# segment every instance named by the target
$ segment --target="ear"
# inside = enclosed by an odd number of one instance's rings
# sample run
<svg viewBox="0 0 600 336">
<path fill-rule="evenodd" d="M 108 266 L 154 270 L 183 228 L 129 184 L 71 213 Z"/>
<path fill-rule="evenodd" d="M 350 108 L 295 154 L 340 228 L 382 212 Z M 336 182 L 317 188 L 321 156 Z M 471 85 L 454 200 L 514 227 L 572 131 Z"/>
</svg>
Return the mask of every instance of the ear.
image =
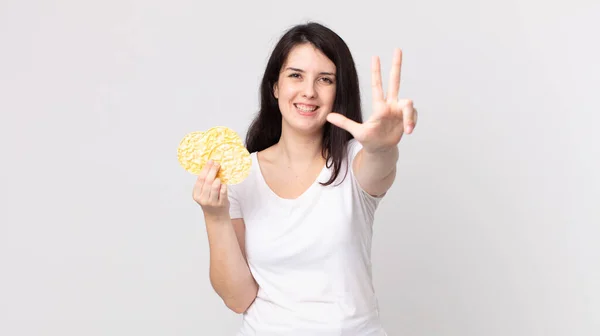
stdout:
<svg viewBox="0 0 600 336">
<path fill-rule="evenodd" d="M 276 99 L 278 99 L 278 83 L 275 83 L 273 87 L 273 94 Z"/>
</svg>

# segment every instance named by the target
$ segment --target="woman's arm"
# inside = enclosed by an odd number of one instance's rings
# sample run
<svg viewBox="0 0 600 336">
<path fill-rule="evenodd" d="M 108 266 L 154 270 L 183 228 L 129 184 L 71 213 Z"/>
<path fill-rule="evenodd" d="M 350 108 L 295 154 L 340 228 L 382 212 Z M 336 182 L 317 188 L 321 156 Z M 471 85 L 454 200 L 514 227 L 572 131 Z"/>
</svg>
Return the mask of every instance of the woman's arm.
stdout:
<svg viewBox="0 0 600 336">
<path fill-rule="evenodd" d="M 229 217 L 220 219 L 210 217 L 205 220 L 208 234 L 210 253 L 210 278 L 211 284 L 216 292 L 221 297 L 228 308 L 237 313 L 244 313 L 252 303 L 256 297 L 258 289 L 258 285 L 252 275 L 246 260 L 244 239 L 245 233 L 245 225 L 243 219 L 237 219 L 231 220 Z"/>
<path fill-rule="evenodd" d="M 221 184 L 220 179 L 215 177 L 220 168 L 218 164 L 209 161 L 201 171 L 194 187 L 193 196 L 194 200 L 202 207 L 208 235 L 210 258 L 210 283 L 229 309 L 237 313 L 245 312 L 257 296 L 258 286 L 250 271 L 245 254 L 245 224 L 242 218 L 231 219 L 229 212 L 230 206 L 227 186 Z"/>
<path fill-rule="evenodd" d="M 396 167 L 399 156 L 398 147 L 395 146 L 388 150 L 371 153 L 365 150 L 364 148 L 359 151 L 353 162 L 353 170 L 358 182 L 365 191 L 371 195 L 377 197 L 386 193 L 393 184 L 396 176 Z"/>
<path fill-rule="evenodd" d="M 332 112 L 327 115 L 327 120 L 333 124 L 348 131 L 363 147 L 356 156 L 353 163 L 353 169 L 357 178 L 358 182 L 365 191 L 374 196 L 382 195 L 390 188 L 394 181 L 396 173 L 396 166 L 398 159 L 398 144 L 405 133 L 412 134 L 417 122 L 417 112 L 413 105 L 413 101 L 409 99 L 398 99 L 402 58 L 402 52 L 397 48 L 394 52 L 393 64 L 390 75 L 387 97 L 384 96 L 381 80 L 380 62 L 378 57 L 372 57 L 372 78 L 373 112 L 370 118 L 365 123 L 358 123 L 339 113 Z"/>
</svg>

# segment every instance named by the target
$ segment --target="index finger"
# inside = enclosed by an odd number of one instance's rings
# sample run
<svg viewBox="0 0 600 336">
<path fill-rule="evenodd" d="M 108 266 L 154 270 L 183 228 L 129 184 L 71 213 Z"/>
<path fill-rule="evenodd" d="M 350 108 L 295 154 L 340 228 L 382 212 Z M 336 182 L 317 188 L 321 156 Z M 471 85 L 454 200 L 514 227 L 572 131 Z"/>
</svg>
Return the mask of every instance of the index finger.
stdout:
<svg viewBox="0 0 600 336">
<path fill-rule="evenodd" d="M 201 181 L 203 183 L 207 176 L 211 168 L 212 168 L 213 162 L 214 161 L 211 160 L 207 161 L 202 169 L 198 175 L 197 181 Z"/>
<path fill-rule="evenodd" d="M 390 73 L 388 90 L 387 99 L 389 101 L 398 99 L 399 90 L 400 86 L 401 73 L 402 57 L 402 53 L 401 49 L 397 48 L 394 51 L 394 53 L 391 72 Z"/>
<path fill-rule="evenodd" d="M 383 101 L 384 99 L 381 76 L 380 65 L 380 61 L 378 56 L 372 56 L 371 69 L 372 73 L 371 80 L 372 92 L 373 100 Z"/>
</svg>

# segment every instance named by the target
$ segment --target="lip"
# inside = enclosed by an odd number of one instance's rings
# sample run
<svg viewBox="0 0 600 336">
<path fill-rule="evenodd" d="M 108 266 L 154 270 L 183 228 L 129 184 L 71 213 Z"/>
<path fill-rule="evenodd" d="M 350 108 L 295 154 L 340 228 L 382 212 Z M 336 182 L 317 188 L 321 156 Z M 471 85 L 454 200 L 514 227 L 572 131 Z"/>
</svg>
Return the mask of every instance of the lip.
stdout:
<svg viewBox="0 0 600 336">
<path fill-rule="evenodd" d="M 294 107 L 299 114 L 305 116 L 311 116 L 315 115 L 318 110 L 320 107 L 320 106 L 312 104 L 295 103 L 294 102 Z M 301 110 L 296 106 L 299 104 L 300 104 L 304 105 L 308 107 L 315 107 L 317 108 L 313 111 L 308 112 L 306 111 Z"/>
</svg>

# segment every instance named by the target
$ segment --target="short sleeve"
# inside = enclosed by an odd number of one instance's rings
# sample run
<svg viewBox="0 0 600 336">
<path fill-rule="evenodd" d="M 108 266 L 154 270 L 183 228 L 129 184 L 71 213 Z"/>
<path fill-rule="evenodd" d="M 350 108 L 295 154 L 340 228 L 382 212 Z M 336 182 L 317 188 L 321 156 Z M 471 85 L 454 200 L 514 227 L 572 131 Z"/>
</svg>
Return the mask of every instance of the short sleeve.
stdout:
<svg viewBox="0 0 600 336">
<path fill-rule="evenodd" d="M 363 204 L 369 211 L 372 215 L 374 213 L 381 200 L 383 199 L 386 193 L 382 195 L 376 196 L 371 195 L 362 188 L 359 183 L 354 173 L 353 164 L 354 159 L 358 153 L 362 149 L 362 145 L 354 138 L 348 141 L 348 158 L 350 174 L 354 188 L 360 195 L 360 199 Z"/>
<path fill-rule="evenodd" d="M 242 210 L 240 202 L 240 199 L 239 190 L 237 189 L 238 185 L 227 185 L 228 190 L 227 188 L 228 197 L 230 205 L 229 211 L 230 217 L 231 219 L 242 218 L 243 218 Z"/>
</svg>

